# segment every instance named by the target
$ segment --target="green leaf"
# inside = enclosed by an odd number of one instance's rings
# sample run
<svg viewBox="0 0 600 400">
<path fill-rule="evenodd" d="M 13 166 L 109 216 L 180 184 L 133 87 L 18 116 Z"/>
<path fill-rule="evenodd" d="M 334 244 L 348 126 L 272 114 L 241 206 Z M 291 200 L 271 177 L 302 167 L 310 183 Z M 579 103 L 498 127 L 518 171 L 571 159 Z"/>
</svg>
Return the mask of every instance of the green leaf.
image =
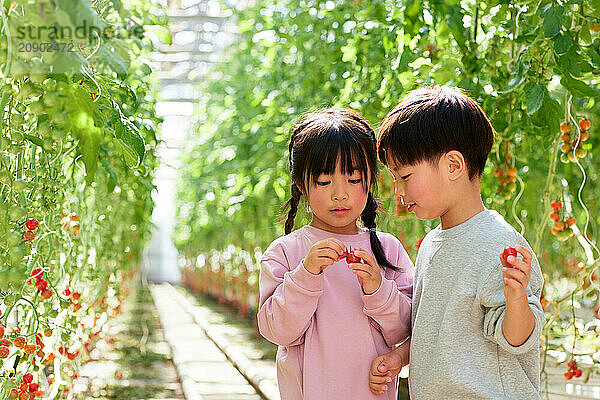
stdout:
<svg viewBox="0 0 600 400">
<path fill-rule="evenodd" d="M 546 11 L 544 19 L 542 26 L 545 38 L 551 38 L 557 35 L 560 31 L 565 19 L 563 6 L 552 6 Z"/>
<path fill-rule="evenodd" d="M 121 111 L 118 105 L 113 102 L 114 108 L 112 120 L 114 128 L 115 139 L 119 146 L 127 164 L 129 167 L 134 168 L 138 167 L 141 163 L 145 154 L 145 143 L 136 125 L 127 118 Z"/>
<path fill-rule="evenodd" d="M 124 59 L 119 54 L 115 52 L 110 50 L 104 46 L 100 46 L 96 54 L 99 60 L 102 64 L 106 65 L 120 77 L 126 76 L 129 68 L 129 63 Z"/>
<path fill-rule="evenodd" d="M 457 73 L 455 68 L 447 67 L 442 67 L 440 68 L 439 68 L 433 72 L 433 76 L 436 84 L 438 84 L 442 85 L 446 83 L 452 79 L 456 78 Z"/>
<path fill-rule="evenodd" d="M 467 51 L 465 32 L 463 21 L 464 14 L 462 8 L 459 6 L 448 6 L 447 9 L 446 21 L 457 43 L 460 47 L 463 52 Z"/>
<path fill-rule="evenodd" d="M 526 50 L 522 51 L 517 60 L 516 64 L 511 73 L 511 78 L 508 83 L 506 88 L 501 93 L 505 93 L 513 90 L 519 86 L 525 79 L 525 74 L 529 69 L 529 64 L 522 61 L 525 51 Z"/>
<path fill-rule="evenodd" d="M 349 44 L 341 47 L 342 55 L 342 61 L 344 62 L 348 62 L 354 60 L 355 60 L 357 51 L 356 46 L 352 43 Z"/>
<path fill-rule="evenodd" d="M 561 85 L 571 92 L 574 96 L 581 97 L 595 97 L 600 95 L 600 91 L 598 89 L 590 87 L 588 84 L 581 80 L 575 79 L 567 72 L 564 73 L 566 74 L 561 77 Z"/>
<path fill-rule="evenodd" d="M 81 66 L 87 62 L 80 53 L 76 52 L 66 52 L 59 52 L 54 61 L 52 65 L 52 72 L 55 74 L 61 74 L 68 73 L 81 72 Z"/>
<path fill-rule="evenodd" d="M 560 104 L 556 100 L 551 97 L 547 91 L 544 95 L 542 105 L 537 112 L 532 115 L 532 122 L 536 125 L 540 127 L 550 127 L 549 131 L 553 132 L 558 128 L 559 124 L 562 114 L 562 110 Z"/>
<path fill-rule="evenodd" d="M 392 69 L 396 69 L 398 73 L 404 72 L 408 70 L 408 64 L 416 59 L 416 57 L 412 50 L 407 46 L 404 46 L 401 56 L 397 59 L 397 63 L 396 68 L 392 65 Z"/>
<path fill-rule="evenodd" d="M 171 45 L 172 43 L 172 38 L 168 28 L 165 27 L 160 25 L 152 25 L 146 28 L 155 35 L 160 40 L 164 43 Z"/>
<path fill-rule="evenodd" d="M 569 33 L 564 34 L 564 35 L 559 33 L 554 39 L 553 42 L 554 46 L 554 50 L 557 54 L 562 55 L 568 52 L 574 43 L 573 39 Z"/>
<path fill-rule="evenodd" d="M 106 158 L 102 158 L 102 162 L 101 160 L 102 165 L 107 171 L 109 175 L 108 177 L 107 190 L 108 193 L 112 193 L 118 183 L 118 179 L 116 174 L 114 170 Z"/>
<path fill-rule="evenodd" d="M 568 53 L 558 58 L 558 63 L 562 71 L 568 71 L 569 74 L 575 77 L 581 77 L 582 75 L 579 63 L 583 60 L 581 56 L 572 48 Z"/>
<path fill-rule="evenodd" d="M 281 202 L 285 200 L 285 190 L 277 180 L 276 179 L 273 183 L 273 187 L 277 196 Z"/>
<path fill-rule="evenodd" d="M 523 88 L 526 98 L 526 105 L 528 114 L 532 114 L 538 110 L 541 106 L 545 95 L 547 92 L 546 88 L 543 86 L 533 82 L 530 82 L 525 85 L 524 90 Z"/>
<path fill-rule="evenodd" d="M 144 76 L 148 75 L 152 73 L 152 71 L 151 67 L 146 64 L 147 63 L 142 63 L 141 69 L 142 73 Z"/>
<path fill-rule="evenodd" d="M 27 134 L 23 134 L 24 137 L 31 142 L 36 145 L 41 147 L 42 145 L 43 147 L 43 140 L 40 138 L 39 137 Z"/>
<path fill-rule="evenodd" d="M 89 185 L 93 182 L 95 172 L 97 168 L 99 147 L 101 139 L 101 130 L 95 126 L 92 118 L 86 112 L 80 112 L 75 119 L 74 124 L 76 128 L 74 132 L 79 141 L 78 144 L 78 148 L 84 162 L 86 177 L 85 175 L 86 184 Z"/>
<path fill-rule="evenodd" d="M 595 48 L 589 47 L 586 52 L 590 58 L 592 63 L 597 67 L 600 67 L 600 52 L 598 52 Z"/>
</svg>

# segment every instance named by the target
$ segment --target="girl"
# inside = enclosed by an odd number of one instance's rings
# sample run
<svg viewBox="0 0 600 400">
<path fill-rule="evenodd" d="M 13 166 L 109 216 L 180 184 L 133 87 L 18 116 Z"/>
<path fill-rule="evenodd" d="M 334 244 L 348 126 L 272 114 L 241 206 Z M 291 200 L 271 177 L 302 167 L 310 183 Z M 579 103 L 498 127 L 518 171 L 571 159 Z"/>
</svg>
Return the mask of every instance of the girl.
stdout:
<svg viewBox="0 0 600 400">
<path fill-rule="evenodd" d="M 376 232 L 375 219 L 379 205 L 369 190 L 375 185 L 377 170 L 374 132 L 360 114 L 349 109 L 322 109 L 306 115 L 293 131 L 289 147 L 293 197 L 285 204 L 289 209 L 284 236 L 274 240 L 260 259 L 260 305 L 258 313 L 258 325 L 262 336 L 279 345 L 276 359 L 279 386 L 282 400 L 305 400 L 396 399 L 397 380 L 390 380 L 390 390 L 381 396 L 371 393 L 368 384 L 370 366 L 372 358 L 386 353 L 409 336 L 412 293 L 412 263 L 399 241 L 388 233 Z M 294 219 L 301 196 L 305 196 L 312 212 L 311 223 L 293 232 Z M 356 225 L 359 217 L 366 229 Z M 355 249 L 351 255 L 346 250 Z"/>
</svg>

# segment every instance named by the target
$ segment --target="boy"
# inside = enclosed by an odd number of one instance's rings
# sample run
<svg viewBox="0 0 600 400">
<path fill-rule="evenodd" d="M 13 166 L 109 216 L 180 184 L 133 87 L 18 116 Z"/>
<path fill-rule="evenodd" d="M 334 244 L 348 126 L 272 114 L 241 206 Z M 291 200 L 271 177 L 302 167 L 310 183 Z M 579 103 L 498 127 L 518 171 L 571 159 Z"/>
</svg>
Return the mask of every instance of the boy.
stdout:
<svg viewBox="0 0 600 400">
<path fill-rule="evenodd" d="M 369 381 L 371 391 L 382 394 L 387 388 L 386 384 L 408 362 L 410 349 L 410 366 L 409 383 L 411 399 L 539 399 L 539 339 L 545 318 L 539 301 L 543 280 L 538 262 L 526 240 L 518 233 L 495 211 L 486 209 L 481 199 L 480 181 L 487 157 L 493 145 L 493 127 L 478 104 L 459 90 L 447 87 L 428 87 L 412 92 L 386 116 L 379 133 L 377 145 L 379 158 L 392 172 L 403 204 L 420 219 L 440 219 L 441 224 L 426 235 L 420 247 L 415 266 L 411 341 L 373 360 Z M 510 255 L 504 264 L 499 256 L 507 246 L 514 246 L 523 259 Z"/>
</svg>

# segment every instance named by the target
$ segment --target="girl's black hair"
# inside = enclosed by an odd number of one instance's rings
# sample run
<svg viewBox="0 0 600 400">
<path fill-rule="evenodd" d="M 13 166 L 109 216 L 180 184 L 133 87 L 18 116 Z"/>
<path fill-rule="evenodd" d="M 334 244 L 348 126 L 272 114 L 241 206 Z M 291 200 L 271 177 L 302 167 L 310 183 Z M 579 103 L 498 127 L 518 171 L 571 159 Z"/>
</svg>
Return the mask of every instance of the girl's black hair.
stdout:
<svg viewBox="0 0 600 400">
<path fill-rule="evenodd" d="M 376 233 L 376 219 L 380 205 L 372 194 L 370 189 L 376 186 L 376 178 L 378 174 L 375 133 L 363 117 L 356 111 L 343 108 L 325 108 L 305 115 L 296 126 L 292 133 L 289 146 L 289 164 L 292 178 L 291 197 L 283 206 L 284 211 L 289 208 L 285 226 L 285 235 L 292 231 L 297 210 L 302 194 L 308 192 L 309 182 L 315 184 L 320 174 L 333 174 L 339 161 L 342 173 L 351 174 L 355 170 L 360 171 L 364 188 L 368 193 L 367 202 L 361 216 L 364 226 L 369 229 L 371 249 L 379 265 L 394 270 L 399 269 L 390 263 L 385 256 L 381 243 Z"/>
</svg>

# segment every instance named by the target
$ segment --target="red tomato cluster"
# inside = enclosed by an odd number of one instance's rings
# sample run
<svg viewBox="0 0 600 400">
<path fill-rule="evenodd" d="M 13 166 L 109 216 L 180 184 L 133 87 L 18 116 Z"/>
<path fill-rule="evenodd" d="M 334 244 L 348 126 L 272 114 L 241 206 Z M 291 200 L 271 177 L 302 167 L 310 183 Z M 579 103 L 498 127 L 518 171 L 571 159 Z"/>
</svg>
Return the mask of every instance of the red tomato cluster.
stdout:
<svg viewBox="0 0 600 400">
<path fill-rule="evenodd" d="M 30 373 L 28 373 L 23 375 L 20 386 L 15 386 L 11 388 L 9 396 L 12 398 L 22 400 L 32 400 L 45 394 L 44 390 L 40 390 L 40 385 L 33 382 L 33 375 Z"/>
<path fill-rule="evenodd" d="M 578 369 L 576 361 L 572 360 L 571 360 L 567 363 L 568 369 L 564 374 L 565 379 L 569 380 L 573 378 L 578 378 L 582 376 L 583 371 L 579 368 Z"/>
<path fill-rule="evenodd" d="M 78 220 L 78 216 L 75 212 L 68 214 L 61 212 L 62 219 L 61 224 L 63 230 L 67 230 L 72 232 L 73 236 L 79 236 L 80 230 L 80 226 Z"/>
<path fill-rule="evenodd" d="M 34 231 L 39 227 L 39 223 L 37 219 L 33 218 L 31 218 L 26 221 L 25 225 L 26 229 L 23 237 L 26 242 L 31 242 L 35 239 L 35 235 Z"/>
<path fill-rule="evenodd" d="M 580 134 L 571 135 L 571 126 L 566 122 L 562 122 L 560 125 L 561 134 L 560 138 L 562 143 L 561 148 L 561 161 L 565 163 L 572 162 L 576 162 L 577 159 L 584 158 L 587 154 L 587 150 L 581 147 L 583 142 L 587 141 L 589 138 L 589 133 L 588 131 L 591 125 L 589 120 L 585 119 L 580 119 L 579 124 Z"/>
<path fill-rule="evenodd" d="M 571 236 L 572 232 L 571 226 L 572 226 L 576 223 L 576 219 L 572 217 L 567 218 L 563 220 L 559 212 L 562 208 L 562 202 L 555 200 L 551 202 L 551 207 L 553 211 L 549 215 L 551 220 L 555 222 L 551 229 L 552 234 L 562 241 L 566 240 Z"/>
<path fill-rule="evenodd" d="M 48 283 L 43 277 L 45 272 L 40 268 L 35 268 L 31 273 L 29 280 L 28 279 L 29 284 L 33 284 L 33 279 L 35 279 L 35 285 L 36 289 L 40 292 L 41 299 L 47 300 L 52 297 L 52 291 L 48 287 Z"/>
<path fill-rule="evenodd" d="M 78 303 L 81 297 L 81 293 L 77 292 L 72 292 L 70 289 L 70 282 L 69 282 L 63 293 L 68 299 L 71 304 L 72 304 L 74 312 L 78 311 L 82 307 L 80 303 Z"/>
</svg>

